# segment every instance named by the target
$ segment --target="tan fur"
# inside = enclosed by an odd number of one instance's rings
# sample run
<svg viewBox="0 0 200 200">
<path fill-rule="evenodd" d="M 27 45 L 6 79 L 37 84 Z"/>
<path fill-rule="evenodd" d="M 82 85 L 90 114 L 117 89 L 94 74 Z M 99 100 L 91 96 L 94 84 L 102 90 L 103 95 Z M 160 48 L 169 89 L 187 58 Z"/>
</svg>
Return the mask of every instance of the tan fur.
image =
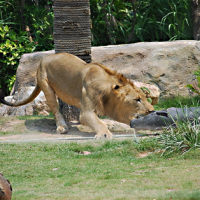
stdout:
<svg viewBox="0 0 200 200">
<path fill-rule="evenodd" d="M 42 60 L 37 73 L 37 85 L 31 96 L 21 102 L 12 104 L 8 102 L 8 105 L 15 106 L 23 105 L 31 101 L 39 94 L 40 90 L 44 92 L 48 105 L 54 114 L 57 126 L 57 133 L 67 133 L 68 128 L 58 108 L 56 100 L 55 94 L 63 101 L 70 105 L 73 105 L 81 109 L 80 118 L 81 123 L 88 125 L 97 133 L 95 138 L 112 138 L 112 135 L 105 124 L 99 119 L 97 115 L 107 116 L 113 119 L 130 125 L 131 120 L 141 115 L 146 115 L 154 110 L 153 106 L 148 102 L 143 92 L 139 89 L 130 81 L 122 75 L 115 72 L 98 63 L 87 64 L 77 57 L 66 53 L 60 53 L 62 54 L 57 54 L 46 57 Z"/>
</svg>

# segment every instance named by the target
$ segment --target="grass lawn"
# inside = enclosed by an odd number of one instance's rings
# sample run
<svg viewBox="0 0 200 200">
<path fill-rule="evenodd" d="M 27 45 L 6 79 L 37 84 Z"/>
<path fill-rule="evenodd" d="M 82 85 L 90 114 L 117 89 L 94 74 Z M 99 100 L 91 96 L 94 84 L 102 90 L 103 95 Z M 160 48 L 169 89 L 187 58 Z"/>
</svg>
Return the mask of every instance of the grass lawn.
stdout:
<svg viewBox="0 0 200 200">
<path fill-rule="evenodd" d="M 154 138 L 140 140 L 140 143 L 136 143 L 131 140 L 122 140 L 100 141 L 76 142 L 22 143 L 0 143 L 0 171 L 11 183 L 13 187 L 13 199 L 18 200 L 89 200 L 109 200 L 113 199 L 118 200 L 154 200 L 167 200 L 171 199 L 175 200 L 195 200 L 200 199 L 200 150 L 194 150 L 182 155 L 178 155 L 174 154 L 162 157 L 160 153 L 150 153 L 147 157 L 142 157 L 143 153 L 150 152 L 160 148 Z M 84 151 L 90 152 L 90 155 L 84 155 Z"/>
<path fill-rule="evenodd" d="M 139 139 L 138 143 L 134 142 L 133 139 L 126 140 L 116 139 L 108 141 L 98 141 L 94 140 L 88 141 L 71 142 L 61 141 L 57 142 L 7 143 L 0 142 L 0 171 L 11 183 L 13 187 L 13 195 L 12 200 L 114 200 L 200 200 L 200 149 L 193 149 L 185 154 L 181 155 L 175 152 L 169 155 L 161 156 L 162 151 L 158 151 L 161 147 L 154 136 L 144 139 Z M 191 98 L 185 98 L 180 97 L 163 101 L 155 105 L 155 110 L 167 109 L 168 107 L 199 106 L 199 97 Z M 24 127 L 23 121 L 14 126 L 15 118 L 13 118 L 13 123 L 7 122 L 5 118 L 0 118 L 0 126 L 6 125 L 7 129 L 0 132 L 0 136 L 26 133 L 33 131 Z M 20 117 L 16 120 L 26 120 L 26 125 L 36 125 L 41 128 L 41 117 L 37 116 L 30 116 L 28 117 Z M 50 128 L 54 128 L 52 115 L 48 121 Z M 85 151 L 90 152 L 89 156 L 84 154 Z M 45 125 L 41 130 L 45 132 L 46 122 Z M 199 138 L 199 133 L 195 135 Z"/>
<path fill-rule="evenodd" d="M 190 97 L 186 97 L 179 96 L 172 98 L 173 97 L 169 98 L 162 99 L 155 105 L 154 106 L 155 110 L 159 110 L 166 109 L 172 107 L 182 108 L 186 106 L 189 107 L 200 107 L 200 97 L 198 96 Z"/>
</svg>

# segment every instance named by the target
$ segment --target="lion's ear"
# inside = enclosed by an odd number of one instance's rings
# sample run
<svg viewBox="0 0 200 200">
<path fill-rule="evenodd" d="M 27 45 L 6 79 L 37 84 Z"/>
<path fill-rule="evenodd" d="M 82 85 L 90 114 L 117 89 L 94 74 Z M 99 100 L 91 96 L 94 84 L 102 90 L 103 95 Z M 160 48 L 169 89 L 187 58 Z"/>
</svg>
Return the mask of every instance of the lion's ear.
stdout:
<svg viewBox="0 0 200 200">
<path fill-rule="evenodd" d="M 120 86 L 118 85 L 113 85 L 113 89 L 116 90 L 120 88 Z"/>
</svg>

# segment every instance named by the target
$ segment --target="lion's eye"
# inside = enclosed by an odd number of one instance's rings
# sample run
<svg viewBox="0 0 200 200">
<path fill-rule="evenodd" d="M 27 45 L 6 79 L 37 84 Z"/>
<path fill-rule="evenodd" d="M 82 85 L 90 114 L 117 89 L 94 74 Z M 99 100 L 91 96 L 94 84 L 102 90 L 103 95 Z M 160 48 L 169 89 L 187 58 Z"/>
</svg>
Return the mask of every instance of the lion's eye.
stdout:
<svg viewBox="0 0 200 200">
<path fill-rule="evenodd" d="M 141 99 L 139 98 L 134 100 L 138 101 L 136 102 L 141 102 Z"/>
</svg>

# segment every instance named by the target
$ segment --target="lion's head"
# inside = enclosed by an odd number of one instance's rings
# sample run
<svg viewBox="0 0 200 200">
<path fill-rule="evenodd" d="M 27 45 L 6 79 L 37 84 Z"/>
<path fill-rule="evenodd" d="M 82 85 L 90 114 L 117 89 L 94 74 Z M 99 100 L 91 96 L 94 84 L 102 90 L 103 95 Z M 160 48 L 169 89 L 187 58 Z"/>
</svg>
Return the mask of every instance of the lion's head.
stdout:
<svg viewBox="0 0 200 200">
<path fill-rule="evenodd" d="M 101 65 L 107 72 L 112 78 L 112 83 L 108 84 L 106 85 L 111 88 L 107 97 L 103 96 L 104 102 L 104 113 L 105 115 L 110 117 L 115 120 L 130 125 L 131 120 L 139 118 L 141 116 L 145 116 L 149 114 L 154 111 L 154 108 L 148 101 L 145 94 L 143 93 L 141 89 L 137 88 L 132 82 L 122 75 L 110 70 Z"/>
<path fill-rule="evenodd" d="M 144 93 L 139 89 L 135 87 L 131 84 L 128 84 L 120 86 L 118 85 L 113 85 L 113 94 L 111 97 L 113 103 L 115 102 L 114 116 L 111 118 L 113 118 L 118 121 L 125 123 L 129 125 L 132 119 L 136 119 L 140 117 L 140 116 L 144 116 L 154 111 L 154 107 L 148 102 L 146 97 Z"/>
</svg>

